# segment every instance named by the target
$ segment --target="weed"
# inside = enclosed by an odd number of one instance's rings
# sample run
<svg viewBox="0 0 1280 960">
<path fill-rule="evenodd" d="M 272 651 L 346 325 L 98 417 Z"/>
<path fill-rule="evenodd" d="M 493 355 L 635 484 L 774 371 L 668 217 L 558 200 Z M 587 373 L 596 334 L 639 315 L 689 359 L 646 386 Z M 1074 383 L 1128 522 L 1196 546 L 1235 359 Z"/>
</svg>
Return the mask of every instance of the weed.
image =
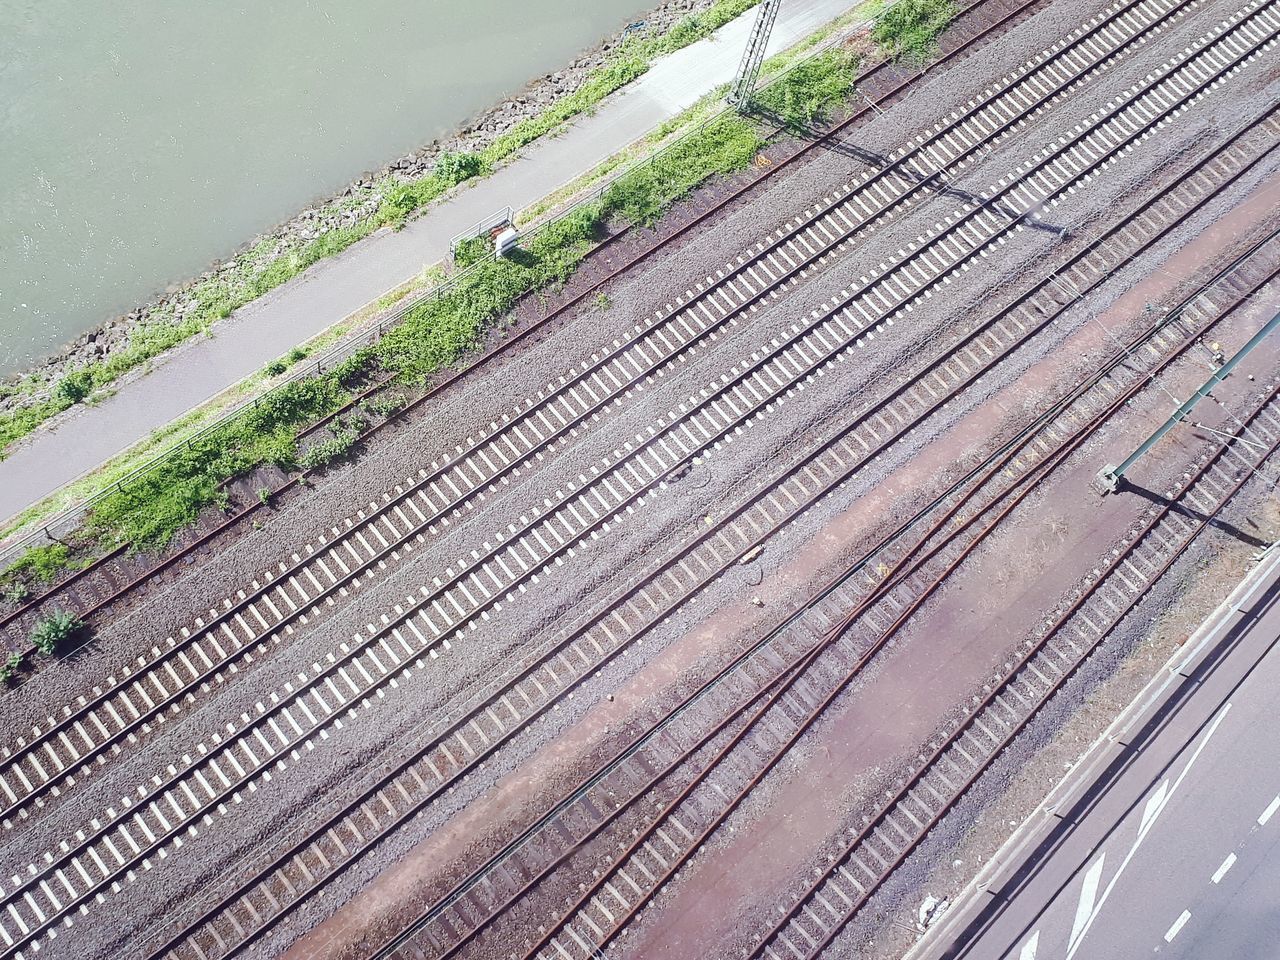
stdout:
<svg viewBox="0 0 1280 960">
<path fill-rule="evenodd" d="M 257 495 L 260 503 L 265 506 L 270 504 L 272 496 L 272 491 L 266 487 L 260 487 L 257 491 Z"/>
<path fill-rule="evenodd" d="M 269 377 L 275 377 L 285 373 L 288 367 L 285 361 L 280 358 L 269 363 L 264 369 L 265 374 Z"/>
<path fill-rule="evenodd" d="M 30 597 L 31 593 L 26 584 L 20 581 L 15 580 L 5 585 L 3 591 L 3 598 L 5 602 L 14 605 L 20 604 Z"/>
<path fill-rule="evenodd" d="M 404 407 L 407 399 L 401 394 L 392 392 L 376 396 L 365 402 L 364 407 L 370 413 L 387 419 Z"/>
<path fill-rule="evenodd" d="M 28 575 L 39 583 L 51 583 L 70 563 L 70 550 L 65 544 L 53 543 L 30 548 L 23 553 L 22 557 L 7 569 L 4 574 L 5 579 L 11 580 L 24 575 Z"/>
<path fill-rule="evenodd" d="M 595 306 L 600 312 L 608 311 L 614 305 L 612 300 L 605 292 L 600 292 L 596 297 L 594 301 Z"/>
<path fill-rule="evenodd" d="M 871 34 L 872 38 L 890 57 L 921 63 L 931 58 L 936 50 L 938 36 L 956 13 L 956 6 L 949 0 L 899 0 L 877 15 Z"/>
<path fill-rule="evenodd" d="M 17 675 L 23 663 L 23 655 L 15 652 L 8 655 L 0 666 L 0 682 L 8 683 Z"/>
<path fill-rule="evenodd" d="M 64 610 L 59 610 L 44 617 L 36 623 L 31 634 L 31 642 L 40 653 L 47 656 L 53 655 L 59 646 L 63 644 L 84 627 L 84 622 L 78 617 Z"/>
<path fill-rule="evenodd" d="M 460 241 L 453 250 L 453 257 L 455 265 L 460 268 L 464 268 L 488 256 L 492 252 L 492 247 L 487 236 L 476 236 Z"/>
<path fill-rule="evenodd" d="M 353 446 L 358 438 L 357 432 L 351 429 L 341 428 L 330 437 L 311 445 L 299 458 L 299 464 L 303 469 L 312 470 L 329 464 L 346 455 Z"/>
<path fill-rule="evenodd" d="M 755 96 L 755 106 L 778 119 L 793 131 L 804 131 L 822 119 L 831 106 L 846 99 L 853 92 L 858 63 L 857 56 L 847 50 L 834 49 L 817 55 L 802 63 L 762 90 Z"/>
</svg>

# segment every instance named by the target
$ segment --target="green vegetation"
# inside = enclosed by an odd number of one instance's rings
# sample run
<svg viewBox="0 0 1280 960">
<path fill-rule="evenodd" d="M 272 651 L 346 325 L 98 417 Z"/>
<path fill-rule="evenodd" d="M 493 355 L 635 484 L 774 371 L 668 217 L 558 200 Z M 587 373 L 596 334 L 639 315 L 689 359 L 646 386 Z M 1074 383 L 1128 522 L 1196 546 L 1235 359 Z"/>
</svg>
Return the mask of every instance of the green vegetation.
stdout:
<svg viewBox="0 0 1280 960">
<path fill-rule="evenodd" d="M 597 309 L 602 312 L 611 309 L 613 301 L 606 293 L 602 292 L 595 297 L 594 303 Z"/>
<path fill-rule="evenodd" d="M 135 549 L 161 547 L 210 504 L 226 503 L 225 483 L 261 464 L 271 463 L 288 470 L 316 468 L 346 455 L 358 436 L 359 426 L 338 421 L 328 438 L 299 450 L 298 432 L 349 403 L 354 386 L 380 372 L 393 375 L 403 384 L 420 385 L 476 345 L 487 326 L 509 311 L 524 294 L 564 283 L 592 247 L 606 221 L 653 224 L 670 205 L 713 176 L 740 171 L 750 165 L 766 142 L 753 121 L 726 113 L 693 130 L 646 163 L 620 176 L 597 201 L 581 206 L 533 234 L 510 257 L 481 259 L 450 289 L 413 307 L 375 346 L 365 348 L 330 372 L 284 385 L 215 429 L 195 437 L 144 474 L 118 487 L 91 509 L 83 535 L 104 549 L 128 542 Z M 851 91 L 856 60 L 847 51 L 827 52 L 789 72 L 760 94 L 762 104 L 798 127 L 812 122 Z M 395 393 L 365 402 L 366 410 L 386 417 L 404 405 L 405 397 Z M 19 565 L 31 571 L 68 560 L 66 553 L 41 559 L 24 556 Z M 473 161 L 451 161 L 450 176 L 473 167 Z M 608 310 L 606 295 L 596 306 Z"/>
<path fill-rule="evenodd" d="M 952 0 L 900 0 L 878 13 L 872 31 L 872 39 L 892 58 L 921 63 L 931 58 L 936 51 L 938 36 L 957 12 Z"/>
<path fill-rule="evenodd" d="M 263 463 L 273 463 L 287 470 L 297 467 L 297 434 L 299 429 L 336 410 L 351 397 L 342 380 L 352 371 L 346 365 L 322 376 L 288 383 L 222 426 L 188 442 L 147 473 L 110 493 L 90 511 L 85 530 L 106 548 L 129 542 L 135 549 L 165 546 L 176 531 L 193 522 L 202 508 L 218 501 L 224 482 Z"/>
<path fill-rule="evenodd" d="M 483 154 L 485 163 L 492 168 L 522 147 L 554 130 L 572 118 L 592 109 L 608 95 L 647 72 L 654 59 L 676 51 L 708 36 L 717 29 L 757 4 L 760 0 L 719 0 L 703 12 L 686 15 L 661 36 L 632 38 L 624 42 L 614 58 L 590 74 L 579 89 L 537 116 L 523 120 L 492 144 Z"/>
<path fill-rule="evenodd" d="M 59 610 L 42 618 L 34 627 L 31 634 L 31 642 L 40 653 L 47 656 L 53 655 L 58 648 L 84 627 L 83 621 L 75 615 L 63 610 Z"/>
<path fill-rule="evenodd" d="M 23 660 L 22 654 L 17 653 L 10 653 L 0 666 L 0 682 L 8 683 L 14 678 L 22 666 Z"/>
<path fill-rule="evenodd" d="M 339 426 L 330 437 L 313 444 L 298 457 L 298 465 L 304 470 L 313 470 L 331 463 L 345 456 L 356 443 L 360 431 L 358 427 Z"/>
<path fill-rule="evenodd" d="M 796 66 L 783 80 L 760 91 L 755 97 L 754 106 L 777 118 L 793 131 L 803 131 L 822 119 L 830 106 L 846 99 L 852 94 L 859 62 L 857 56 L 849 51 L 837 48 L 823 52 Z"/>
<path fill-rule="evenodd" d="M 361 214 L 348 226 L 331 229 L 308 242 L 279 253 L 277 239 L 267 238 L 230 268 L 192 285 L 188 294 L 194 306 L 178 315 L 171 304 L 154 312 L 152 322 L 131 332 L 129 345 L 103 361 L 89 364 L 55 384 L 37 376 L 16 388 L 30 394 L 48 393 L 46 398 L 0 415 L 0 452 L 50 418 L 89 397 L 96 390 L 192 336 L 207 330 L 211 324 L 287 281 L 321 259 L 338 254 L 384 225 L 401 226 L 408 216 L 466 180 L 485 175 L 524 146 L 594 107 L 612 92 L 646 72 L 653 59 L 698 41 L 756 4 L 759 0 L 717 0 L 708 10 L 683 17 L 663 36 L 633 38 L 623 43 L 614 58 L 589 75 L 580 88 L 535 117 L 524 119 L 482 153 L 442 153 L 431 173 L 406 182 L 388 180 L 327 205 L 325 215 L 356 209 Z M 364 211 L 376 201 L 372 214 Z M 267 367 L 274 372 L 280 360 Z"/>
<path fill-rule="evenodd" d="M 12 582 L 20 578 L 29 578 L 39 583 L 51 583 L 69 563 L 70 551 L 65 544 L 55 543 L 32 548 L 26 551 L 20 559 L 6 570 L 3 579 L 7 582 Z"/>
<path fill-rule="evenodd" d="M 455 267 L 464 268 L 488 256 L 493 249 L 488 237 L 483 235 L 468 238 L 459 242 L 454 249 L 453 256 Z"/>
</svg>

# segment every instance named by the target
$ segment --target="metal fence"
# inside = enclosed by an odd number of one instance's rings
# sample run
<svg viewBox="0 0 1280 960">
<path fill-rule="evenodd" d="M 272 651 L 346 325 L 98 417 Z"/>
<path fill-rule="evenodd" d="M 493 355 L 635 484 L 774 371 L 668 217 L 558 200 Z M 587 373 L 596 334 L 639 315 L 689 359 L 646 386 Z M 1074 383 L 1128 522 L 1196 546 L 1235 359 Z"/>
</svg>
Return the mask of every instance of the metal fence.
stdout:
<svg viewBox="0 0 1280 960">
<path fill-rule="evenodd" d="M 451 276 L 435 287 L 416 293 L 371 325 L 354 333 L 319 356 L 299 362 L 289 376 L 261 394 L 238 403 L 214 421 L 190 436 L 173 444 L 144 464 L 106 485 L 96 493 L 40 524 L 38 528 L 16 533 L 0 547 L 0 572 L 11 565 L 29 548 L 63 540 L 80 526 L 86 514 L 106 498 L 134 483 L 186 447 L 218 431 L 256 405 L 292 384 L 330 370 L 362 349 L 375 345 L 410 312 L 433 299 L 447 295 L 492 259 L 491 254 Z M 719 111 L 662 146 L 604 176 L 594 185 L 575 195 L 572 203 L 554 214 L 539 218 L 523 228 L 522 243 L 561 219 L 600 199 L 617 180 L 645 167 L 659 162 L 686 141 L 733 112 L 733 108 L 723 106 Z M 782 81 L 794 70 L 843 41 L 856 25 L 849 25 L 825 38 L 784 71 L 756 89 L 761 92 Z M 576 175 L 555 190 L 561 190 L 581 177 Z"/>
</svg>

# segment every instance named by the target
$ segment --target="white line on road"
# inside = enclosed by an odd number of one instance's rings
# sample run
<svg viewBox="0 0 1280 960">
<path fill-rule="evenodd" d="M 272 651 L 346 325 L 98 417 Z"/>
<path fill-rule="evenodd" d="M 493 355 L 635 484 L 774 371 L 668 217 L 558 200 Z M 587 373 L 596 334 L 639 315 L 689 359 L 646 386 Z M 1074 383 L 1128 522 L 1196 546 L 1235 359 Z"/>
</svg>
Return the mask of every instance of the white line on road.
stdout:
<svg viewBox="0 0 1280 960">
<path fill-rule="evenodd" d="M 1019 954 L 1019 960 L 1035 960 L 1038 947 L 1039 933 L 1039 929 L 1033 933 L 1031 938 L 1024 944 Z"/>
<path fill-rule="evenodd" d="M 1181 929 L 1189 919 L 1191 915 L 1188 910 L 1184 910 L 1178 918 L 1169 929 L 1164 936 L 1166 942 L 1171 943 Z"/>
<path fill-rule="evenodd" d="M 1097 904 L 1085 918 L 1084 928 L 1080 932 L 1079 940 L 1073 935 L 1065 960 L 1072 960 L 1089 928 L 1152 827 L 1194 765 L 1232 706 L 1229 700 L 1218 712 L 1200 740 L 1178 777 L 1170 787 L 1165 780 L 1149 800 L 1143 815 L 1139 832 L 1131 848 L 1112 877 Z M 1280 797 L 1276 804 L 1280 807 Z"/>
<path fill-rule="evenodd" d="M 1090 868 L 1084 879 L 1069 940 L 1069 954 L 1074 951 L 1087 928 L 1092 917 L 1098 889 L 1106 856 L 1105 851 Z"/>
<path fill-rule="evenodd" d="M 1257 822 L 1259 826 L 1264 826 L 1269 820 L 1280 806 L 1280 796 L 1276 796 L 1258 818 Z"/>
<path fill-rule="evenodd" d="M 1231 852 L 1212 876 L 1212 883 L 1219 884 L 1222 879 L 1235 863 L 1237 858 L 1235 854 Z"/>
</svg>

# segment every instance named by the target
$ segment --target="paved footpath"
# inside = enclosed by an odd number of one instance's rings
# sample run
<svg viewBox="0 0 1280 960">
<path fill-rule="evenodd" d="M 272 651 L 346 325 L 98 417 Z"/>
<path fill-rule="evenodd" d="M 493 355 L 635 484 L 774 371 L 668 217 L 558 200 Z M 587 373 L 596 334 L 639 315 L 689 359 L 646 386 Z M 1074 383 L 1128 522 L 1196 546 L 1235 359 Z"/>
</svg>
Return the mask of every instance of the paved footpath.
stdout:
<svg viewBox="0 0 1280 960">
<path fill-rule="evenodd" d="M 450 238 L 504 207 L 523 209 L 589 170 L 734 76 L 755 14 L 754 9 L 707 38 L 656 62 L 650 71 L 558 136 L 531 145 L 521 158 L 398 231 L 383 230 L 238 311 L 214 328 L 213 335 L 181 346 L 151 372 L 123 386 L 117 394 L 95 406 L 74 408 L 52 428 L 38 432 L 0 464 L 0 517 L 9 518 L 116 455 L 338 321 L 447 256 Z M 771 53 L 793 44 L 855 5 L 855 0 L 785 0 L 768 47 Z"/>
</svg>

